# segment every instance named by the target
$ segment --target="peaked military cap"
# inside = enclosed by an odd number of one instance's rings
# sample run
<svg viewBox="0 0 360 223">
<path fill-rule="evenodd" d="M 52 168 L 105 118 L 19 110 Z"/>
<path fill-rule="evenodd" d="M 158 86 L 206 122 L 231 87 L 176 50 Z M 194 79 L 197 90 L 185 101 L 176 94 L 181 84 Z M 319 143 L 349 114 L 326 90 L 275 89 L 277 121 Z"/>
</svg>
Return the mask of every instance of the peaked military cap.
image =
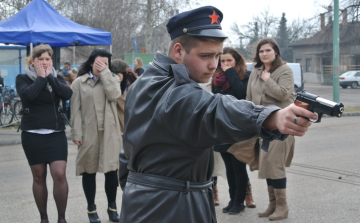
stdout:
<svg viewBox="0 0 360 223">
<path fill-rule="evenodd" d="M 195 36 L 212 37 L 227 38 L 227 35 L 223 32 L 220 24 L 223 18 L 222 12 L 218 9 L 212 6 L 206 6 L 202 7 L 175 15 L 169 19 L 166 25 L 167 26 L 167 30 L 172 40 L 179 36 L 186 34 Z"/>
</svg>

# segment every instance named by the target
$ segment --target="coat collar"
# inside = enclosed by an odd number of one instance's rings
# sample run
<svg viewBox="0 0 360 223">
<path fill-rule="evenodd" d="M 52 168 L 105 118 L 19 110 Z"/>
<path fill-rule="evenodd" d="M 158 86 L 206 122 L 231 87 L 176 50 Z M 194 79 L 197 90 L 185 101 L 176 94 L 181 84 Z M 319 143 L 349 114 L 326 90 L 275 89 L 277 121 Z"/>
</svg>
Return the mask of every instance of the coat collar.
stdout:
<svg viewBox="0 0 360 223">
<path fill-rule="evenodd" d="M 87 73 L 81 76 L 81 81 L 84 82 L 85 82 L 92 87 L 94 87 L 97 82 L 100 82 L 98 81 L 95 83 L 92 79 L 89 73 Z"/>
<path fill-rule="evenodd" d="M 168 72 L 170 71 L 170 67 L 172 64 L 176 64 L 176 62 L 171 59 L 171 58 L 160 52 L 157 52 L 154 58 L 154 62 L 158 64 L 156 65 L 162 65 L 160 66 Z"/>
<path fill-rule="evenodd" d="M 81 76 L 81 80 L 82 82 L 86 82 L 87 79 L 91 79 L 90 75 L 88 74 L 90 73 L 87 73 Z"/>
</svg>

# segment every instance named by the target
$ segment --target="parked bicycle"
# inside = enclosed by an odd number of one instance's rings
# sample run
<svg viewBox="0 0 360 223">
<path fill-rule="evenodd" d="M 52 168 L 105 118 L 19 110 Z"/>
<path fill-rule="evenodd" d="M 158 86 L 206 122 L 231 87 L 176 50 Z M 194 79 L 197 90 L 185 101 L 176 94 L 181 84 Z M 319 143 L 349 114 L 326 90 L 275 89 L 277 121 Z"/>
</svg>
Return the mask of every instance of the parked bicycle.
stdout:
<svg viewBox="0 0 360 223">
<path fill-rule="evenodd" d="M 17 122 L 21 122 L 22 114 L 23 114 L 22 101 L 21 102 L 20 98 L 15 98 L 14 109 L 14 120 Z"/>
<path fill-rule="evenodd" d="M 16 91 L 9 86 L 5 86 L 0 93 L 0 126 L 6 126 L 12 123 L 14 116 L 14 107 L 15 101 Z"/>
</svg>

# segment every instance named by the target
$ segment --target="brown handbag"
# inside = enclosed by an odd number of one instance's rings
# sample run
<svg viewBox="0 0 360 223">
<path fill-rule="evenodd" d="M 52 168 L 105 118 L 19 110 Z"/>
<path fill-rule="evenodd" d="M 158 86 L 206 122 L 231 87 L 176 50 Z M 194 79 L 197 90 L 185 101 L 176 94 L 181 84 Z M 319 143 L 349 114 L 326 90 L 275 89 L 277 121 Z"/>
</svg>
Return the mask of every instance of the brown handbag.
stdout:
<svg viewBox="0 0 360 223">
<path fill-rule="evenodd" d="M 240 161 L 249 165 L 251 171 L 258 170 L 259 154 L 259 138 L 254 138 L 256 139 L 252 139 L 244 141 L 239 142 L 232 145 L 227 151 L 228 152 L 234 155 Z"/>
</svg>

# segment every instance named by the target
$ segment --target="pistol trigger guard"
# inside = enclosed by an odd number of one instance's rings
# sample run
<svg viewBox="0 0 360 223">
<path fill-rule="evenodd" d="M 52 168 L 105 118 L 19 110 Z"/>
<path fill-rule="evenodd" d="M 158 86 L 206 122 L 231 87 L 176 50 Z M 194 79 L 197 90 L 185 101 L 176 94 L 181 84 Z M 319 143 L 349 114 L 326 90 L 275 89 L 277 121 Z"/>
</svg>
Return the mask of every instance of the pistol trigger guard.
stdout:
<svg viewBox="0 0 360 223">
<path fill-rule="evenodd" d="M 318 118 L 315 123 L 320 123 L 321 121 L 321 119 L 323 115 L 323 113 L 318 113 L 314 112 L 317 114 Z"/>
<path fill-rule="evenodd" d="M 323 113 L 318 114 L 317 112 L 312 112 L 318 116 L 319 117 L 315 120 L 316 119 L 313 119 L 305 118 L 313 123 L 319 123 L 321 120 L 321 116 L 322 118 Z"/>
</svg>

